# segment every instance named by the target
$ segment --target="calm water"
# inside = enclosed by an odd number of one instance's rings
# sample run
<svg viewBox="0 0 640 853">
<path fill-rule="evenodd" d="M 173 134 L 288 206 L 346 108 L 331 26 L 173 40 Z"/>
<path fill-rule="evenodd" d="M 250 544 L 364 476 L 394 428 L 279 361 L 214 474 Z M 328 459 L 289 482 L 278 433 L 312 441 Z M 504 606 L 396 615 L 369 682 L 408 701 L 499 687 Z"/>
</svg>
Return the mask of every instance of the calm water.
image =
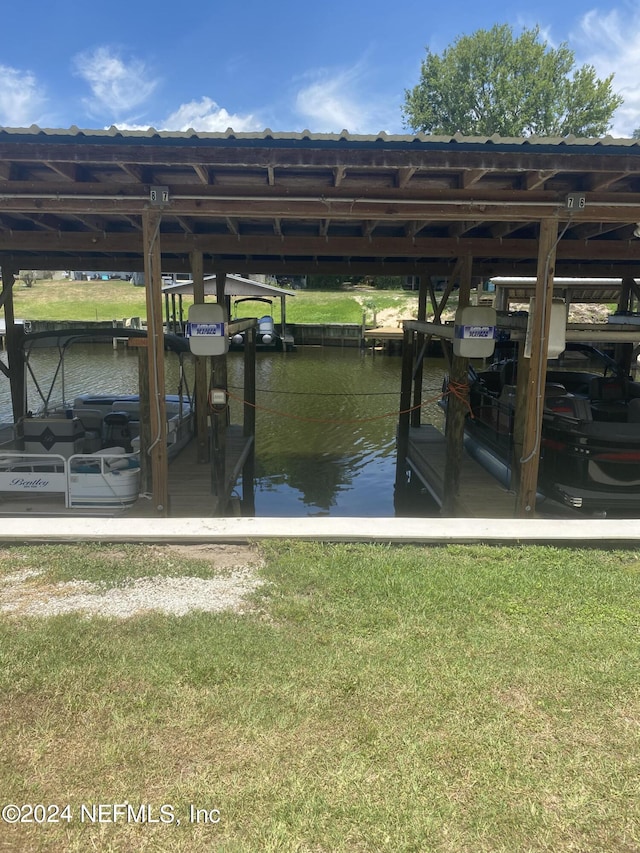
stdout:
<svg viewBox="0 0 640 853">
<path fill-rule="evenodd" d="M 395 440 L 399 405 L 401 358 L 354 349 L 303 347 L 291 353 L 257 353 L 256 374 L 257 399 L 255 512 L 257 516 L 394 516 Z M 121 348 L 115 352 L 110 346 L 72 348 L 65 360 L 65 398 L 69 400 L 83 392 L 137 393 L 137 354 Z M 437 397 L 444 373 L 443 362 L 436 360 L 426 364 L 423 398 Z M 243 384 L 243 354 L 230 352 L 228 362 L 229 389 L 234 396 L 241 397 Z M 44 350 L 34 360 L 37 376 L 52 376 L 58 358 Z M 0 380 L 0 420 L 10 420 L 10 400 L 7 381 Z M 167 393 L 176 393 L 178 373 L 175 358 L 167 366 Z M 442 422 L 436 404 L 426 405 L 422 421 Z M 231 421 L 241 423 L 241 404 L 232 398 Z M 411 513 L 429 515 L 434 509 L 426 500 L 423 505 L 412 506 Z M 29 403 L 34 410 L 40 405 L 30 382 Z M 59 380 L 51 399 L 62 400 L 62 388 Z"/>
</svg>

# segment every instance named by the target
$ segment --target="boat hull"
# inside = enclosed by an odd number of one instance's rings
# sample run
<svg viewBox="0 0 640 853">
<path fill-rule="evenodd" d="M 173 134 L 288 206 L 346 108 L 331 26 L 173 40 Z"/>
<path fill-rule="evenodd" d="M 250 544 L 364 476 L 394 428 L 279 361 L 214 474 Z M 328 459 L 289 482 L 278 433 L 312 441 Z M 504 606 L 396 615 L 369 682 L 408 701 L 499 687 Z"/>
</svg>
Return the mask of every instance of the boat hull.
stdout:
<svg viewBox="0 0 640 853">
<path fill-rule="evenodd" d="M 571 370 L 548 371 L 544 392 L 538 475 L 539 497 L 587 515 L 618 517 L 640 517 L 640 385 L 619 374 L 606 378 L 594 373 Z M 470 453 L 507 487 L 512 487 L 511 476 L 519 461 L 514 441 L 515 427 L 515 385 L 503 382 L 508 371 L 491 369 L 471 377 L 469 398 L 471 414 L 465 422 L 465 444 Z"/>
<path fill-rule="evenodd" d="M 115 511 L 127 509 L 137 501 L 140 490 L 140 463 L 136 454 L 128 454 L 120 447 L 92 454 L 74 454 L 68 458 L 60 454 L 11 451 L 0 454 L 0 494 L 16 498 L 28 496 L 32 500 L 39 497 L 49 499 L 56 496 L 62 497 L 66 508 L 92 508 Z"/>
</svg>

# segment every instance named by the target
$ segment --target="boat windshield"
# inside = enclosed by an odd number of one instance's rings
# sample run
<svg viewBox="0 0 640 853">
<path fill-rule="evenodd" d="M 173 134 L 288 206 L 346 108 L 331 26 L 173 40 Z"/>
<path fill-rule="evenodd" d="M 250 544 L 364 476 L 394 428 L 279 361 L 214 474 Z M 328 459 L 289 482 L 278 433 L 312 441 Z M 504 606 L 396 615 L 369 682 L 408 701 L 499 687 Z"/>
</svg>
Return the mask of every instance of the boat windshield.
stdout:
<svg viewBox="0 0 640 853">
<path fill-rule="evenodd" d="M 619 375 L 621 371 L 620 366 L 606 354 L 593 346 L 569 346 L 556 358 L 548 359 L 547 370 L 573 372 L 577 371 L 609 377 Z"/>
</svg>

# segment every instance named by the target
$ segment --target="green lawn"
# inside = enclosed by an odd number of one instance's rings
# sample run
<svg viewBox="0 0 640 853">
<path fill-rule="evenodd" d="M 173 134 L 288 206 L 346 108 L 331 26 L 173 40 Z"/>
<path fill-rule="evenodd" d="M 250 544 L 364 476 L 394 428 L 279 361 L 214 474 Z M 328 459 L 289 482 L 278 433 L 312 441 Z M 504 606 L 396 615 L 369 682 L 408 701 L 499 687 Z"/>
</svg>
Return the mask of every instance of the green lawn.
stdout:
<svg viewBox="0 0 640 853">
<path fill-rule="evenodd" d="M 33 287 L 27 288 L 19 280 L 14 287 L 14 313 L 17 318 L 29 320 L 52 320 L 107 321 L 137 316 L 146 318 L 145 290 L 127 281 L 56 281 L 37 281 Z M 295 296 L 287 299 L 287 321 L 293 323 L 361 323 L 364 310 L 368 323 L 372 322 L 374 313 L 387 308 L 398 309 L 403 316 L 415 316 L 416 295 L 403 291 L 297 291 Z M 242 306 L 243 316 L 260 315 L 266 310 L 263 303 L 247 303 Z M 274 302 L 274 315 L 277 322 L 280 318 L 280 299 Z M 185 315 L 190 300 L 184 299 Z"/>
<path fill-rule="evenodd" d="M 73 615 L 39 618 L 7 614 L 0 617 L 1 703 L 0 789 L 5 803 L 71 804 L 71 823 L 0 825 L 0 849 L 16 851 L 262 851 L 468 853 L 529 851 L 627 853 L 640 850 L 638 641 L 640 624 L 640 553 L 529 547 L 454 546 L 430 548 L 280 543 L 263 547 L 265 584 L 242 614 L 147 615 L 122 621 Z M 27 582 L 34 598 L 60 581 L 84 579 L 122 588 L 134 577 L 171 574 L 207 576 L 211 568 L 197 560 L 179 560 L 167 551 L 139 546 L 8 547 L 0 551 L 0 577 L 34 568 L 44 573 Z M 123 803 L 171 806 L 181 825 L 79 822 L 80 804 Z M 220 814 L 219 823 L 189 824 L 189 804 Z"/>
</svg>

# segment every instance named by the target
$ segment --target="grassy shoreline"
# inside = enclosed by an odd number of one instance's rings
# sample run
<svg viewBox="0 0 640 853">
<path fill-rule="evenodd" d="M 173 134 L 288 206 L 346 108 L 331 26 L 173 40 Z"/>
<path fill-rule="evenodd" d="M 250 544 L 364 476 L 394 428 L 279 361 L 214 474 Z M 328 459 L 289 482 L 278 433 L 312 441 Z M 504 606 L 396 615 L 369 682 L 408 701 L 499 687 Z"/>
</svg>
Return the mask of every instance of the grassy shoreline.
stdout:
<svg viewBox="0 0 640 853">
<path fill-rule="evenodd" d="M 118 280 L 100 281 L 42 280 L 29 289 L 19 282 L 14 285 L 14 312 L 16 317 L 25 320 L 55 320 L 102 321 L 119 320 L 136 316 L 146 318 L 146 305 L 144 288 L 134 286 L 131 282 Z M 371 323 L 375 314 L 391 309 L 404 317 L 416 316 L 417 296 L 409 292 L 353 289 L 349 291 L 299 291 L 287 300 L 287 321 L 293 323 L 362 323 L 363 311 Z M 264 313 L 264 304 L 247 303 L 248 307 L 243 307 L 243 314 L 255 309 L 256 313 Z M 279 320 L 279 299 L 274 305 L 274 317 Z M 190 301 L 185 298 L 185 314 Z"/>
<path fill-rule="evenodd" d="M 42 618 L 5 614 L 0 618 L 3 739 L 0 745 L 0 787 L 5 803 L 71 803 L 74 821 L 45 825 L 0 825 L 0 850 L 60 850 L 285 851 L 416 851 L 492 853 L 586 851 L 604 853 L 640 850 L 638 645 L 640 553 L 633 551 L 564 550 L 550 547 L 457 546 L 422 548 L 280 542 L 262 547 L 264 584 L 244 613 L 194 614 L 178 618 L 151 613 L 123 621 L 70 615 Z M 106 588 L 127 586 L 126 574 L 206 574 L 208 568 L 136 547 L 72 545 L 4 548 L 0 553 L 0 578 L 29 568 L 43 571 L 30 582 L 34 599 L 65 579 L 102 581 Z M 124 802 L 172 806 L 181 825 L 79 822 L 80 804 Z M 189 804 L 220 812 L 220 821 L 206 825 L 188 822 Z"/>
</svg>

